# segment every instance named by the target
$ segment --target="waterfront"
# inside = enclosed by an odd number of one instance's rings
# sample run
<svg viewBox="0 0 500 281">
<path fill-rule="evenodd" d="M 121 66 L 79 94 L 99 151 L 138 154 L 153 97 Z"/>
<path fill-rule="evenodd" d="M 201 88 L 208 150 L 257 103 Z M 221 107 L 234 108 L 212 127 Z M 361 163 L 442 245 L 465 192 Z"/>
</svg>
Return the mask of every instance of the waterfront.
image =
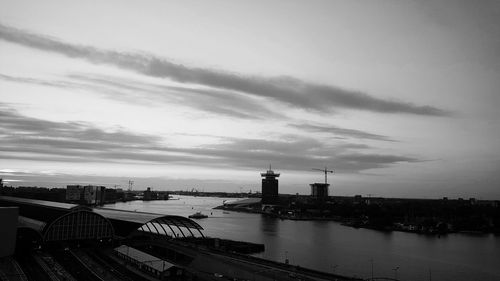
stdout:
<svg viewBox="0 0 500 281">
<path fill-rule="evenodd" d="M 257 256 L 269 259 L 284 262 L 285 258 L 289 259 L 291 264 L 351 276 L 367 278 L 371 276 L 372 260 L 374 276 L 397 277 L 402 280 L 485 280 L 500 280 L 500 237 L 492 235 L 479 235 L 451 234 L 441 237 L 399 232 L 383 232 L 366 229 L 359 229 L 343 226 L 336 222 L 324 221 L 293 221 L 264 217 L 258 214 L 239 213 L 233 212 L 225 213 L 221 210 L 211 209 L 229 198 L 175 196 L 180 200 L 158 201 L 135 201 L 105 205 L 111 208 L 187 216 L 199 211 L 210 217 L 197 221 L 205 229 L 204 233 L 209 236 L 266 244 L 266 251 Z"/>
</svg>

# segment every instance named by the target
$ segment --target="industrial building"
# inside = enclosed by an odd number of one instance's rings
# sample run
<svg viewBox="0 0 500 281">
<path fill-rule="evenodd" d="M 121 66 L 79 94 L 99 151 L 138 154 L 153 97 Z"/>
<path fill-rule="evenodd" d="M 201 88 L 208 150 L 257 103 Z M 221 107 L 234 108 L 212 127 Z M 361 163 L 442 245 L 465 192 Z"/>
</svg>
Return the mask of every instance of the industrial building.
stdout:
<svg viewBox="0 0 500 281">
<path fill-rule="evenodd" d="M 262 183 L 262 201 L 261 201 L 263 205 L 270 204 L 276 204 L 278 201 L 278 182 L 277 177 L 281 176 L 280 175 L 280 174 L 273 171 L 270 166 L 266 173 L 261 173 L 262 178 L 263 176 Z"/>
</svg>

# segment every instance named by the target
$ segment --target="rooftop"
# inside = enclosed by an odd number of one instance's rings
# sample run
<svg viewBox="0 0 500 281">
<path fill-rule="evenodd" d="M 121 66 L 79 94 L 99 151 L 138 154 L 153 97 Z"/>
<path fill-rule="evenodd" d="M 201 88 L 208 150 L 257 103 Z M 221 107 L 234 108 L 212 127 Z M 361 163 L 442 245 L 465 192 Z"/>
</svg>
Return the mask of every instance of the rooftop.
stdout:
<svg viewBox="0 0 500 281">
<path fill-rule="evenodd" d="M 174 264 L 167 262 L 149 254 L 136 249 L 125 245 L 122 245 L 114 249 L 114 250 L 135 260 L 157 270 L 158 271 L 162 272 L 174 266 Z"/>
<path fill-rule="evenodd" d="M 58 202 L 49 201 L 33 199 L 15 197 L 7 196 L 0 196 L 0 200 L 19 204 L 24 204 L 36 206 L 41 206 L 62 210 L 70 210 L 79 207 L 79 205 L 75 204 L 64 203 Z"/>
</svg>

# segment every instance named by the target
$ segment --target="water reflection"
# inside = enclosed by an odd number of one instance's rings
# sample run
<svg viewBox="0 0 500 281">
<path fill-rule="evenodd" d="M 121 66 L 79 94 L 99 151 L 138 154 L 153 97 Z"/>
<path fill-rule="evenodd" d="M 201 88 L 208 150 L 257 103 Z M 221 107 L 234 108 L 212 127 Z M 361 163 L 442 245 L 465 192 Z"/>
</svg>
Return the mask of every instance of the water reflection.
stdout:
<svg viewBox="0 0 500 281">
<path fill-rule="evenodd" d="M 266 217 L 262 217 L 260 220 L 260 230 L 264 233 L 271 236 L 277 236 L 279 232 L 279 220 L 278 220 L 274 218 Z"/>
</svg>

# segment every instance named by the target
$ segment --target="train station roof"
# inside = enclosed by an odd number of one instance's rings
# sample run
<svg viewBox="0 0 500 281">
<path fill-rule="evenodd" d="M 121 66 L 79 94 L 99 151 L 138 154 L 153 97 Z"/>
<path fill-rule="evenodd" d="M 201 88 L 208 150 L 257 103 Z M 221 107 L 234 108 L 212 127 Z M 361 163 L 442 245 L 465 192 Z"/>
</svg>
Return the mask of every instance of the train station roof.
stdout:
<svg viewBox="0 0 500 281">
<path fill-rule="evenodd" d="M 192 230 L 195 230 L 203 236 L 202 232 L 203 228 L 196 222 L 186 217 L 171 215 L 165 215 L 152 213 L 132 211 L 112 209 L 110 208 L 94 208 L 94 212 L 95 212 L 110 220 L 113 224 L 115 228 L 115 233 L 126 236 L 135 230 L 139 229 L 157 234 L 166 234 L 166 231 L 160 231 L 161 225 L 167 225 L 172 234 L 180 233 L 184 238 L 186 233 L 182 230 L 186 230 L 194 237 Z M 179 232 L 175 231 L 176 228 Z"/>
<path fill-rule="evenodd" d="M 90 210 L 90 208 L 73 204 L 64 203 L 33 199 L 15 197 L 5 196 L 0 196 L 0 206 L 15 206 L 19 207 L 19 215 L 32 219 L 38 220 L 48 224 L 58 218 L 70 212 L 75 211 L 81 209 Z"/>
<path fill-rule="evenodd" d="M 40 233 L 42 233 L 46 225 L 46 223 L 41 221 L 29 218 L 22 216 L 18 216 L 18 227 L 24 227 L 33 229 L 39 232 Z"/>
<path fill-rule="evenodd" d="M 44 207 L 68 211 L 74 208 L 80 207 L 78 206 L 80 205 L 67 203 L 49 201 L 33 199 L 24 198 L 7 196 L 0 196 L 0 200 L 8 202 L 17 203 L 35 206 L 42 206 Z"/>
<path fill-rule="evenodd" d="M 180 216 L 121 210 L 106 208 L 91 208 L 81 205 L 32 199 L 4 196 L 0 196 L 0 206 L 18 206 L 20 209 L 20 214 L 24 219 L 21 220 L 20 224 L 31 227 L 35 229 L 40 229 L 42 224 L 48 225 L 66 215 L 75 211 L 85 211 L 92 212 L 105 218 L 113 225 L 114 233 L 119 236 L 125 237 L 137 230 L 140 230 L 154 234 L 165 235 L 171 237 L 181 237 L 193 236 L 197 233 L 204 237 L 202 232 L 203 228 L 196 222 L 188 218 Z"/>
</svg>

